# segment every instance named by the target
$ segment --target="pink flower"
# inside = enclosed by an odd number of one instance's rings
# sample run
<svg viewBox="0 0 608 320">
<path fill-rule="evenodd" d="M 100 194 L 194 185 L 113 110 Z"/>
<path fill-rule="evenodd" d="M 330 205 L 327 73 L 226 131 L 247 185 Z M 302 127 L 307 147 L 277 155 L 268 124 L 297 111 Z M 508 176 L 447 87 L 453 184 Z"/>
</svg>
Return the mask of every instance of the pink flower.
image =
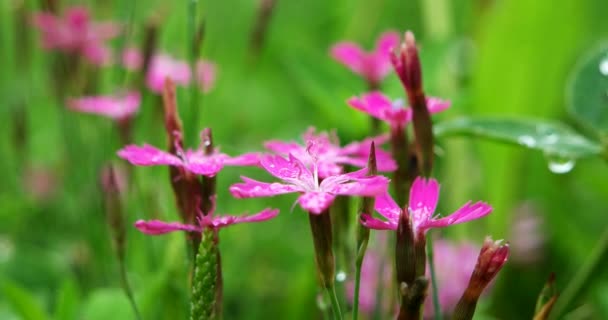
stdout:
<svg viewBox="0 0 608 320">
<path fill-rule="evenodd" d="M 122 63 L 125 68 L 130 71 L 135 71 L 141 69 L 143 65 L 143 57 L 139 49 L 132 47 L 125 49 L 122 54 Z"/>
<path fill-rule="evenodd" d="M 162 92 L 164 84 L 166 78 L 170 78 L 175 83 L 184 86 L 190 85 L 191 75 L 189 64 L 183 61 L 176 60 L 169 56 L 163 54 L 159 54 L 152 57 L 150 64 L 150 69 L 146 77 L 146 84 L 152 91 L 160 94 Z"/>
<path fill-rule="evenodd" d="M 143 146 L 129 145 L 118 151 L 118 156 L 128 161 L 133 165 L 144 166 L 165 165 L 181 167 L 195 174 L 211 177 L 216 175 L 222 169 L 224 165 L 239 166 L 248 166 L 257 165 L 259 161 L 259 155 L 256 153 L 248 153 L 235 157 L 231 157 L 225 154 L 215 151 L 212 155 L 205 155 L 203 150 L 204 146 L 201 145 L 198 150 L 186 150 L 185 152 L 176 146 L 178 150 L 178 156 L 156 148 L 145 143 Z"/>
<path fill-rule="evenodd" d="M 264 183 L 242 176 L 244 183 L 238 183 L 231 186 L 230 190 L 234 197 L 240 198 L 265 197 L 297 192 L 301 194 L 297 200 L 302 208 L 313 214 L 321 214 L 330 206 L 337 195 L 375 196 L 385 191 L 388 184 L 388 179 L 381 176 L 366 177 L 366 169 L 347 174 L 326 176 L 321 182 L 319 178 L 318 167 L 314 152 L 310 151 L 313 158 L 311 167 L 307 167 L 301 160 L 290 154 L 288 159 L 278 156 L 269 155 L 261 158 L 261 166 L 272 175 L 284 182 L 282 183 Z"/>
<path fill-rule="evenodd" d="M 216 75 L 216 66 L 211 62 L 204 60 L 198 60 L 196 67 L 196 79 L 200 90 L 206 93 L 210 91 L 213 87 L 215 81 Z"/>
<path fill-rule="evenodd" d="M 475 268 L 479 247 L 469 243 L 454 244 L 444 240 L 438 240 L 433 242 L 435 267 L 439 301 L 441 306 L 442 312 L 446 314 L 451 314 L 463 293 L 468 285 L 471 274 Z M 424 317 L 430 319 L 434 315 L 432 299 L 432 287 L 429 283 L 429 291 L 424 306 Z M 430 280 L 430 272 L 427 264 L 426 274 Z"/>
<path fill-rule="evenodd" d="M 347 102 L 350 106 L 354 108 L 369 114 L 371 116 L 387 122 L 392 128 L 401 128 L 412 121 L 413 111 L 409 106 L 405 106 L 404 101 L 400 99 L 393 101 L 379 92 L 371 92 L 360 97 L 351 97 Z M 427 107 L 430 113 L 436 113 L 445 110 L 450 107 L 450 102 L 438 99 L 439 98 L 427 98 Z"/>
<path fill-rule="evenodd" d="M 215 207 L 214 203 L 212 212 L 208 215 L 202 215 L 199 211 L 198 220 L 198 225 L 184 224 L 177 222 L 166 222 L 158 220 L 152 220 L 148 221 L 142 220 L 135 221 L 135 227 L 145 234 L 152 235 L 158 235 L 176 231 L 198 232 L 202 232 L 205 227 L 217 229 L 235 224 L 244 223 L 262 222 L 273 218 L 277 216 L 280 210 L 275 209 L 265 209 L 258 213 L 250 215 L 240 216 L 227 215 L 219 216 L 214 216 Z"/>
<path fill-rule="evenodd" d="M 444 227 L 477 219 L 486 216 L 492 211 L 492 207 L 483 202 L 479 202 L 472 204 L 468 202 L 452 214 L 442 218 L 433 217 L 438 202 L 439 192 L 439 183 L 434 179 L 425 180 L 425 178 L 417 177 L 410 190 L 410 195 L 408 207 L 406 214 L 412 225 L 414 235 L 418 237 L 425 234 L 428 229 Z M 374 229 L 383 230 L 389 229 L 393 230 L 397 229 L 401 209 L 390 196 L 388 192 L 376 197 L 375 207 L 376 211 L 386 218 L 386 221 L 374 218 L 366 214 L 362 215 L 362 222 L 366 227 Z"/>
<path fill-rule="evenodd" d="M 72 99 L 68 100 L 68 105 L 71 109 L 82 112 L 103 115 L 119 121 L 132 117 L 139 109 L 140 105 L 140 93 L 132 91 L 124 95 L 112 96 L 91 96 Z"/>
<path fill-rule="evenodd" d="M 316 160 L 317 164 L 319 177 L 322 178 L 343 173 L 343 165 L 347 164 L 357 167 L 365 167 L 367 164 L 371 143 L 375 142 L 377 147 L 389 139 L 385 136 L 380 136 L 366 139 L 360 142 L 354 142 L 344 147 L 340 147 L 337 141 L 337 137 L 330 138 L 329 134 L 324 132 L 315 135 L 315 129 L 311 127 L 303 134 L 303 141 L 315 141 L 315 146 L 318 156 Z M 309 168 L 312 164 L 312 159 L 309 155 L 306 147 L 296 142 L 287 142 L 272 140 L 265 143 L 266 148 L 280 155 L 286 156 L 290 154 L 299 159 Z M 396 169 L 396 164 L 389 153 L 377 148 L 376 151 L 376 158 L 378 170 L 382 172 L 393 171 Z"/>
<path fill-rule="evenodd" d="M 42 44 L 45 49 L 50 50 L 55 49 L 66 53 L 75 54 L 81 54 L 90 62 L 96 65 L 104 65 L 111 61 L 111 50 L 106 46 L 105 41 L 109 40 L 115 37 L 119 34 L 120 29 L 117 24 L 111 22 L 97 23 L 91 22 L 88 10 L 83 7 L 72 7 L 65 12 L 64 17 L 59 17 L 47 12 L 37 13 L 33 15 L 33 23 L 42 33 Z"/>
<path fill-rule="evenodd" d="M 397 46 L 399 42 L 399 35 L 394 32 L 386 32 L 381 35 L 377 42 L 376 47 L 372 52 L 368 53 L 362 50 L 357 44 L 350 42 L 342 42 L 338 43 L 331 48 L 330 53 L 333 58 L 346 66 L 355 73 L 361 75 L 371 84 L 375 86 L 391 71 L 390 53 L 392 48 Z"/>
</svg>

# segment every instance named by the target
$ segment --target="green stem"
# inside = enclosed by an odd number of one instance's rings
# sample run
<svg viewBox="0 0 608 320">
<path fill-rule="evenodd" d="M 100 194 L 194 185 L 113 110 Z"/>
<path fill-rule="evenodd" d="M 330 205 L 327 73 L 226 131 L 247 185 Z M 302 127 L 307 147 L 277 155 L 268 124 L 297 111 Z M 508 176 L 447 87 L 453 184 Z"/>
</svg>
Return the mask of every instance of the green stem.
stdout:
<svg viewBox="0 0 608 320">
<path fill-rule="evenodd" d="M 126 295 L 131 305 L 133 311 L 137 320 L 141 320 L 142 318 L 137 306 L 133 293 L 128 280 L 124 258 L 120 258 L 119 260 L 120 276 L 121 284 Z"/>
<path fill-rule="evenodd" d="M 362 265 L 367 247 L 369 237 L 368 237 L 362 241 L 358 248 L 357 253 L 356 263 L 355 270 L 355 283 L 353 305 L 353 315 L 352 319 L 357 320 L 358 318 L 359 299 L 360 293 L 360 289 L 361 273 Z M 360 225 L 359 228 L 365 228 Z"/>
<path fill-rule="evenodd" d="M 432 289 L 432 297 L 434 312 L 434 320 L 441 320 L 442 318 L 441 312 L 441 308 L 438 295 L 438 288 L 434 262 L 433 239 L 429 236 L 427 239 L 427 262 L 429 266 L 430 272 L 431 281 Z"/>
<path fill-rule="evenodd" d="M 335 287 L 336 286 L 332 284 L 332 285 L 326 288 L 327 292 L 330 297 L 334 319 L 337 319 L 342 320 L 343 318 L 341 313 L 339 301 L 336 292 Z"/>
<path fill-rule="evenodd" d="M 574 277 L 568 284 L 558 300 L 551 315 L 551 319 L 558 319 L 562 315 L 575 299 L 581 296 L 581 292 L 590 284 L 600 267 L 604 265 L 603 263 L 606 259 L 608 254 L 608 227 L 603 233 L 589 258 Z"/>
</svg>

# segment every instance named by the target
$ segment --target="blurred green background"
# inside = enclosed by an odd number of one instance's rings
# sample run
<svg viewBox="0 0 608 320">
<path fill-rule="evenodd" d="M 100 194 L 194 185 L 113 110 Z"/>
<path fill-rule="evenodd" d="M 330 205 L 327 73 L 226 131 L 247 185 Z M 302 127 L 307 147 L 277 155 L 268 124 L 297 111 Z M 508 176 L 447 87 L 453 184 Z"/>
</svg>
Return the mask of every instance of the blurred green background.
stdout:
<svg viewBox="0 0 608 320">
<path fill-rule="evenodd" d="M 310 126 L 336 130 L 344 143 L 365 137 L 369 129 L 366 117 L 346 106 L 345 99 L 365 92 L 365 83 L 329 57 L 328 48 L 337 41 L 351 40 L 371 49 L 377 36 L 385 30 L 414 31 L 420 44 L 426 92 L 452 101 L 452 108 L 434 118 L 436 123 L 461 115 L 530 116 L 564 121 L 589 136 L 589 130 L 567 114 L 565 94 L 570 74 L 579 59 L 608 37 L 607 0 L 568 1 L 564 0 L 457 1 L 441 0 L 277 1 L 259 54 L 251 53 L 249 39 L 260 7 L 257 0 L 230 1 L 199 1 L 197 12 L 206 22 L 202 56 L 217 63 L 219 72 L 214 90 L 200 98 L 198 118 L 191 119 L 190 90 L 178 88 L 178 101 L 191 144 L 196 144 L 197 130 L 212 126 L 216 144 L 229 155 L 262 149 L 262 142 L 271 139 L 297 139 Z M 42 9 L 39 1 L 4 0 L 0 2 L 0 108 L 3 132 L 0 142 L 0 319 L 131 319 L 132 313 L 120 288 L 118 269 L 103 211 L 102 194 L 97 181 L 100 167 L 109 160 L 120 162 L 115 153 L 121 146 L 111 120 L 69 111 L 56 97 L 52 68 L 55 56 L 41 49 L 38 33 L 28 21 L 30 13 Z M 563 289 L 587 258 L 605 227 L 608 210 L 608 172 L 605 161 L 595 158 L 578 161 L 572 171 L 559 175 L 551 172 L 544 154 L 493 142 L 461 138 L 437 140 L 439 155 L 436 175 L 443 185 L 439 212 L 448 212 L 469 199 L 489 201 L 495 211 L 486 219 L 435 233 L 453 239 L 468 239 L 479 244 L 487 234 L 506 239 L 522 237 L 516 222 L 533 216 L 539 224 L 530 232 L 545 240 L 531 251 L 517 248 L 513 239 L 513 255 L 478 315 L 479 319 L 531 319 L 536 297 L 550 272 L 556 272 L 558 288 Z M 294 196 L 235 201 L 226 190 L 241 174 L 266 179 L 256 169 L 227 168 L 219 175 L 218 213 L 254 212 L 268 206 L 282 209 L 279 217 L 268 222 L 225 229 L 220 233 L 225 287 L 224 312 L 225 319 L 311 319 L 319 317 L 312 243 L 306 215 L 298 208 L 291 210 Z M 150 238 L 129 227 L 127 256 L 128 274 L 144 319 L 178 319 L 188 317 L 187 261 L 182 233 Z M 189 49 L 188 1 L 59 1 L 62 8 L 77 4 L 89 6 L 96 20 L 116 20 L 133 26 L 131 38 L 111 42 L 142 43 L 145 23 L 152 17 L 159 20 L 159 50 L 187 60 Z M 178 219 L 166 167 L 135 167 L 126 209 L 128 224 L 140 218 Z M 569 319 L 608 319 L 608 284 L 604 268 L 600 268 L 587 290 L 575 299 Z M 145 91 L 133 141 L 165 146 L 164 128 L 158 114 L 161 99 Z M 78 94 L 106 94 L 122 88 L 134 75 L 123 75 L 116 66 L 99 69 L 96 86 Z M 398 78 L 391 74 L 382 86 L 391 98 L 404 96 Z M 41 182 L 49 184 L 44 192 L 35 192 Z"/>
</svg>

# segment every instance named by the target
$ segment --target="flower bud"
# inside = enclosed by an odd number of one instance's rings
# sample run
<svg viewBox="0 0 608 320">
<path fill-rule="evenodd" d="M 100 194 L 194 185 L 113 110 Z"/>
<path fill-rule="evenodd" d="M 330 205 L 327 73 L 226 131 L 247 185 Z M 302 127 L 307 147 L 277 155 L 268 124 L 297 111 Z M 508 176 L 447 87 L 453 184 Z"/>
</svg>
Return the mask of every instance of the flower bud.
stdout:
<svg viewBox="0 0 608 320">
<path fill-rule="evenodd" d="M 494 241 L 489 237 L 487 237 L 480 252 L 477 263 L 469 281 L 468 287 L 463 294 L 455 309 L 453 319 L 472 319 L 476 306 L 478 300 L 481 294 L 486 287 L 493 279 L 507 261 L 509 254 L 509 244 L 502 244 L 502 240 Z"/>
</svg>

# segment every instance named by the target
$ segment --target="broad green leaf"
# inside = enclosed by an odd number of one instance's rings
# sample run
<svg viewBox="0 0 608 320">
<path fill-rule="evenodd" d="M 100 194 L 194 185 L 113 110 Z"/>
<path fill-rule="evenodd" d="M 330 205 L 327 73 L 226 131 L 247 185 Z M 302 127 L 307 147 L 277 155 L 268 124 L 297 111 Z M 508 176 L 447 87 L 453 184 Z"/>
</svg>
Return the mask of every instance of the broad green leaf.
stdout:
<svg viewBox="0 0 608 320">
<path fill-rule="evenodd" d="M 435 134 L 439 137 L 458 135 L 466 135 L 496 140 L 542 151 L 549 157 L 555 157 L 563 159 L 574 159 L 598 155 L 601 151 L 600 145 L 596 142 L 590 140 L 563 124 L 556 122 L 538 119 L 526 118 L 517 119 L 513 118 L 480 118 L 462 117 L 435 125 Z"/>
<path fill-rule="evenodd" d="M 2 283 L 0 287 L 2 295 L 7 302 L 16 314 L 20 316 L 21 319 L 28 320 L 45 320 L 49 318 L 43 306 L 33 293 L 28 291 L 24 288 L 13 282 L 7 279 L 1 279 Z"/>
<path fill-rule="evenodd" d="M 568 85 L 567 100 L 569 112 L 580 121 L 596 130 L 603 136 L 608 136 L 608 43 L 606 43 L 599 48 L 597 48 L 582 58 L 574 69 L 571 80 Z"/>
</svg>

